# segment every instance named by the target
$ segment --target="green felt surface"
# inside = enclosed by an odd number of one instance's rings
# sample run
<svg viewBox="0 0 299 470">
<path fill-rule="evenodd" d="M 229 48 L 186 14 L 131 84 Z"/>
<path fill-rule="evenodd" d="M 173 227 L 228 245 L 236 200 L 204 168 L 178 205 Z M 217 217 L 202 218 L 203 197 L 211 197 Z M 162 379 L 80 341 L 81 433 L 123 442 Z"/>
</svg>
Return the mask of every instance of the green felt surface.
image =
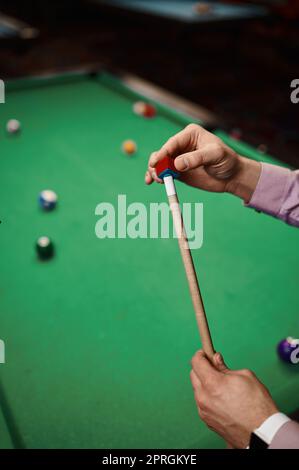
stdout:
<svg viewBox="0 0 299 470">
<path fill-rule="evenodd" d="M 0 368 L 0 380 L 13 423 L 12 427 L 22 445 L 32 448 L 95 447 L 120 448 L 145 447 L 152 448 L 223 447 L 223 442 L 199 421 L 189 381 L 190 359 L 200 346 L 197 329 L 176 240 L 132 239 L 99 240 L 95 235 L 95 206 L 102 201 L 116 203 L 118 194 L 126 194 L 128 202 L 140 201 L 147 204 L 166 200 L 163 185 L 145 187 L 143 177 L 149 153 L 158 147 L 171 135 L 187 124 L 188 119 L 164 111 L 153 120 L 142 119 L 132 113 L 133 95 L 112 77 L 104 75 L 98 78 L 78 77 L 43 82 L 22 83 L 8 91 L 5 104 L 0 107 L 1 136 L 0 141 L 0 255 L 0 336 L 6 343 L 6 364 Z M 178 183 L 180 201 L 204 202 L 204 246 L 193 253 L 216 348 L 221 351 L 230 367 L 251 367 L 269 387 L 282 410 L 288 412 L 298 406 L 299 370 L 280 363 L 275 352 L 276 343 L 287 335 L 298 335 L 298 279 L 299 269 L 298 230 L 264 215 L 243 207 L 241 202 L 228 195 L 215 195 L 188 188 Z M 36 238 L 44 234 L 53 238 L 58 253 L 48 264 L 36 260 L 34 245 Z M 38 192 L 46 187 L 55 190 L 60 198 L 57 210 L 44 214 L 37 206 Z M 132 137 L 138 144 L 138 153 L 129 159 L 119 150 L 122 140 Z M 6 120 L 13 117 L 22 121 L 22 133 L 18 136 L 7 136 L 4 129 Z"/>
<path fill-rule="evenodd" d="M 0 407 L 0 449 L 12 449 L 13 445 L 10 434 L 8 429 L 7 424 L 2 411 Z"/>
</svg>

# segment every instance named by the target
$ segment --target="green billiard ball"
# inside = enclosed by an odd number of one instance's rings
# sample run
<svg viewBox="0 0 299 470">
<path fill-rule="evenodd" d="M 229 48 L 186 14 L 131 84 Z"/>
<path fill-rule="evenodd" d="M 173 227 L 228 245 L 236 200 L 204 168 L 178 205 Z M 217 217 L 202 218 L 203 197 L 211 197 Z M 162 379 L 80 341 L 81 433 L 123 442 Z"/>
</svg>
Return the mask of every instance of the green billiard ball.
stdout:
<svg viewBox="0 0 299 470">
<path fill-rule="evenodd" d="M 36 251 L 38 255 L 38 257 L 42 260 L 47 260 L 51 258 L 54 254 L 54 246 L 52 242 L 49 237 L 45 236 L 41 236 L 43 237 L 39 237 L 36 243 Z"/>
</svg>

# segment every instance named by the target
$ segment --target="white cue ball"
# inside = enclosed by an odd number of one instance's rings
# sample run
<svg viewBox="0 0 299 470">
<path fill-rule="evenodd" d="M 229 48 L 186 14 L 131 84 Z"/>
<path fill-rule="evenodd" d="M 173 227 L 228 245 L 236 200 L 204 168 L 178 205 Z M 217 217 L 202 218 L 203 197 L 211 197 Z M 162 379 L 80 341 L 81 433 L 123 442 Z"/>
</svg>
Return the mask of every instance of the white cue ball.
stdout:
<svg viewBox="0 0 299 470">
<path fill-rule="evenodd" d="M 138 115 L 143 115 L 145 111 L 146 107 L 146 103 L 142 101 L 138 101 L 133 104 L 133 112 Z"/>
<path fill-rule="evenodd" d="M 19 132 L 21 128 L 21 125 L 19 121 L 15 119 L 10 119 L 7 123 L 6 128 L 7 132 L 11 134 L 14 134 Z"/>
</svg>

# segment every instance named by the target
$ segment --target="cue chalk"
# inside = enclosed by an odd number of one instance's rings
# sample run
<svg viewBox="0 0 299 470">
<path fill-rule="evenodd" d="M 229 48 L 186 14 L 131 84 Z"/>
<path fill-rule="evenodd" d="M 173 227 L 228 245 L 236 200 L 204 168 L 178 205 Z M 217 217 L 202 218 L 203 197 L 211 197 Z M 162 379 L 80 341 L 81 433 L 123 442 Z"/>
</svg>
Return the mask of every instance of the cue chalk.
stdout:
<svg viewBox="0 0 299 470">
<path fill-rule="evenodd" d="M 174 166 L 173 159 L 167 156 L 161 163 L 159 162 L 156 167 L 156 171 L 159 178 L 163 179 L 169 203 L 178 240 L 181 255 L 185 270 L 194 309 L 202 345 L 203 351 L 211 361 L 215 352 L 213 345 L 209 327 L 201 294 L 195 269 L 190 248 L 185 229 L 182 215 L 176 190 L 174 179 L 180 176 Z"/>
</svg>

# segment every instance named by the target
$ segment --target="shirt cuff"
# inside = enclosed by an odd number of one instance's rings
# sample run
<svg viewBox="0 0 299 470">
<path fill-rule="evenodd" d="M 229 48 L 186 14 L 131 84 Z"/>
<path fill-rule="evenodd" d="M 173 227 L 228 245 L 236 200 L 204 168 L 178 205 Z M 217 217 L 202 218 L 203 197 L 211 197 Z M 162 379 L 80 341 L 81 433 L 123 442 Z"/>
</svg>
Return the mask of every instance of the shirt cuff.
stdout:
<svg viewBox="0 0 299 470">
<path fill-rule="evenodd" d="M 291 171 L 289 169 L 266 163 L 262 163 L 261 173 L 255 190 L 248 204 L 244 204 L 247 206 L 266 213 L 273 216 L 277 216 L 283 203 Z"/>
<path fill-rule="evenodd" d="M 271 442 L 275 435 L 279 430 L 286 422 L 290 421 L 289 417 L 282 413 L 279 412 L 274 414 L 265 420 L 260 427 L 254 430 L 254 433 L 261 439 L 269 445 L 270 445 Z"/>
</svg>

